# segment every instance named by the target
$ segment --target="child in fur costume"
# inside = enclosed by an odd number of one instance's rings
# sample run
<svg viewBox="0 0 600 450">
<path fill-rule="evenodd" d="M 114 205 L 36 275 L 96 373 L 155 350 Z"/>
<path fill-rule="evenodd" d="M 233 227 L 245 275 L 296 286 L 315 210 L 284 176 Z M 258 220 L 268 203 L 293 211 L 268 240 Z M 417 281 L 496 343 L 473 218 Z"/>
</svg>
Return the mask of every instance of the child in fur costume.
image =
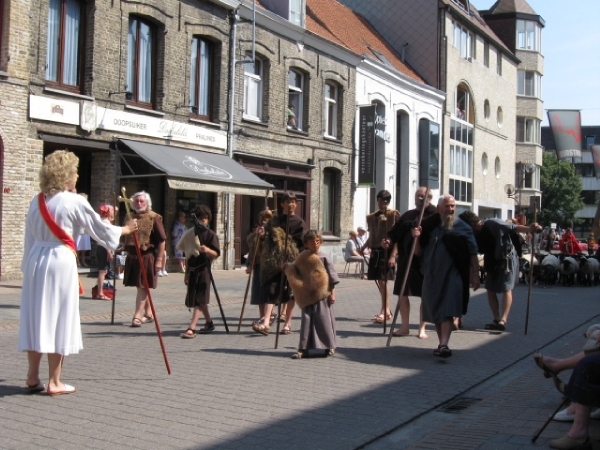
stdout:
<svg viewBox="0 0 600 450">
<path fill-rule="evenodd" d="M 296 302 L 301 309 L 301 322 L 300 339 L 298 351 L 292 355 L 293 360 L 308 357 L 309 349 L 325 349 L 325 356 L 331 356 L 335 353 L 336 341 L 336 327 L 333 306 L 335 302 L 335 295 L 334 286 L 339 283 L 339 278 L 332 261 L 325 255 L 319 251 L 321 246 L 322 238 L 316 230 L 310 230 L 305 235 L 303 239 L 304 246 L 308 249 L 300 253 L 293 263 L 285 264 L 285 272 L 295 297 Z"/>
</svg>

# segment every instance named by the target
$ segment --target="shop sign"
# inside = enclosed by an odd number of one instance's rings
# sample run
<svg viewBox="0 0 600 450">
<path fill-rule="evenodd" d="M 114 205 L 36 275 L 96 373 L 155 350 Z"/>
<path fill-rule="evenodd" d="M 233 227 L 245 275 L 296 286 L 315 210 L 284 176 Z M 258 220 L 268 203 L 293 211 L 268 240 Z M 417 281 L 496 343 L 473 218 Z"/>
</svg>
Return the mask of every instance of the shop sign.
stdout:
<svg viewBox="0 0 600 450">
<path fill-rule="evenodd" d="M 53 98 L 36 95 L 30 95 L 29 100 L 29 118 L 43 120 L 76 125 L 79 125 L 79 102 L 53 99 Z"/>
<path fill-rule="evenodd" d="M 227 149 L 227 140 L 225 132 L 168 120 L 103 108 L 104 107 L 97 107 L 95 124 L 97 129 L 120 132 L 172 140 L 221 149 Z"/>
<path fill-rule="evenodd" d="M 391 142 L 391 137 L 390 133 L 385 131 L 386 122 L 385 118 L 377 114 L 375 116 L 375 136 L 383 140 L 388 143 Z"/>
<path fill-rule="evenodd" d="M 359 108 L 359 144 L 358 167 L 358 186 L 375 186 L 375 127 L 376 105 L 370 105 L 368 106 L 363 106 Z"/>
<path fill-rule="evenodd" d="M 173 189 L 184 190 L 203 191 L 220 193 L 225 192 L 233 194 L 254 196 L 261 197 L 265 197 L 265 189 L 231 185 L 231 184 L 222 185 L 220 184 L 213 184 L 209 182 L 193 181 L 174 178 L 167 178 L 169 187 Z M 272 192 L 268 190 L 268 196 L 272 198 Z"/>
</svg>

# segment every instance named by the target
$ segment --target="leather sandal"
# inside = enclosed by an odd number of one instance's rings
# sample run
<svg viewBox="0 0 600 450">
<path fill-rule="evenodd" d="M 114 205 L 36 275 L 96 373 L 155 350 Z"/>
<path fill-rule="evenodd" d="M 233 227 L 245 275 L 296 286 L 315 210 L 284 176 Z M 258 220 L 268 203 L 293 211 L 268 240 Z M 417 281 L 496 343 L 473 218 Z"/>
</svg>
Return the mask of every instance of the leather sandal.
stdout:
<svg viewBox="0 0 600 450">
<path fill-rule="evenodd" d="M 130 326 L 131 327 L 138 328 L 136 327 L 141 327 L 142 323 L 141 319 L 137 317 L 134 317 Z"/>
<path fill-rule="evenodd" d="M 307 358 L 308 356 L 308 351 L 304 350 L 298 350 L 298 351 L 292 354 L 291 357 L 293 359 L 298 359 Z"/>
<path fill-rule="evenodd" d="M 194 329 L 188 328 L 185 332 L 181 334 L 181 338 L 184 339 L 192 339 L 196 337 L 196 332 Z M 190 332 L 189 334 L 187 333 Z"/>
<path fill-rule="evenodd" d="M 270 331 L 270 327 L 263 324 L 257 324 L 252 327 L 254 331 L 264 335 L 268 335 Z"/>
</svg>

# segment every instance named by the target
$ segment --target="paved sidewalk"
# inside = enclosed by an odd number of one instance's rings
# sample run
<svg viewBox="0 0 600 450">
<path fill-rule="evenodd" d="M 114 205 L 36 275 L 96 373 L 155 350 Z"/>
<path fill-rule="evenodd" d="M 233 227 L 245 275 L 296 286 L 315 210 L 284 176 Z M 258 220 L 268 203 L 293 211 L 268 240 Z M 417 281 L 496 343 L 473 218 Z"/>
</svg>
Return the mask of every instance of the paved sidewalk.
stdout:
<svg viewBox="0 0 600 450">
<path fill-rule="evenodd" d="M 48 448 L 53 449 L 259 449 L 353 449 L 360 448 L 531 449 L 529 438 L 561 399 L 533 363 L 530 352 L 537 347 L 549 354 L 577 352 L 583 343 L 580 333 L 589 322 L 598 321 L 598 288 L 534 288 L 528 334 L 523 334 L 527 287 L 518 286 L 508 331 L 500 335 L 476 331 L 491 319 L 484 292 L 479 290 L 472 298 L 464 330 L 453 334 L 450 345 L 455 355 L 445 361 L 432 357 L 436 336 L 429 326 L 430 340 L 418 340 L 413 325 L 411 337 L 395 338 L 388 349 L 380 326 L 368 320 L 378 312 L 379 298 L 373 283 L 345 277 L 337 290 L 338 351 L 335 357 L 295 361 L 288 358 L 298 344 L 299 319 L 293 320 L 293 334 L 280 337 L 278 349 L 274 350 L 274 335 L 266 337 L 251 333 L 250 322 L 255 319 L 256 307 L 248 305 L 240 334 L 236 330 L 247 277 L 243 271 L 214 271 L 230 330 L 226 335 L 213 295 L 210 308 L 217 327 L 216 332 L 187 341 L 178 338 L 189 322 L 189 313 L 183 305 L 184 290 L 181 273 L 162 278 L 153 294 L 173 374 L 167 375 L 153 325 L 129 329 L 136 290 L 118 285 L 115 325 L 110 325 L 110 303 L 82 297 L 81 306 L 85 350 L 66 359 L 62 378 L 79 389 L 74 395 L 56 397 L 23 393 L 26 358 L 15 351 L 18 330 L 19 282 L 0 283 L 0 449 Z M 479 399 L 459 414 L 438 412 L 445 404 L 464 397 Z M 545 448 L 548 439 L 564 435 L 569 425 L 552 423 L 534 446 Z M 418 302 L 412 302 L 412 322 L 418 318 Z M 96 280 L 83 278 L 88 294 Z"/>
</svg>

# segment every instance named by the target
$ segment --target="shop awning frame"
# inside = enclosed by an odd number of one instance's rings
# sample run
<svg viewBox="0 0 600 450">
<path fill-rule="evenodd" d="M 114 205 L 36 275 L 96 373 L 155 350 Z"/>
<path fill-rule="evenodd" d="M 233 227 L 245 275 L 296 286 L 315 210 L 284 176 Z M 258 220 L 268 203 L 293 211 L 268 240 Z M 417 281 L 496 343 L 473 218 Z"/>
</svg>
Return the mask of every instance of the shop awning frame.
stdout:
<svg viewBox="0 0 600 450">
<path fill-rule="evenodd" d="M 237 162 L 226 155 L 168 145 L 163 145 L 125 139 L 119 139 L 117 147 L 122 146 L 138 155 L 162 173 L 155 174 L 122 176 L 122 178 L 137 178 L 145 176 L 166 176 L 169 186 L 174 189 L 215 192 L 219 193 L 223 192 L 242 195 L 259 196 L 271 196 L 274 186 L 260 178 Z"/>
</svg>

